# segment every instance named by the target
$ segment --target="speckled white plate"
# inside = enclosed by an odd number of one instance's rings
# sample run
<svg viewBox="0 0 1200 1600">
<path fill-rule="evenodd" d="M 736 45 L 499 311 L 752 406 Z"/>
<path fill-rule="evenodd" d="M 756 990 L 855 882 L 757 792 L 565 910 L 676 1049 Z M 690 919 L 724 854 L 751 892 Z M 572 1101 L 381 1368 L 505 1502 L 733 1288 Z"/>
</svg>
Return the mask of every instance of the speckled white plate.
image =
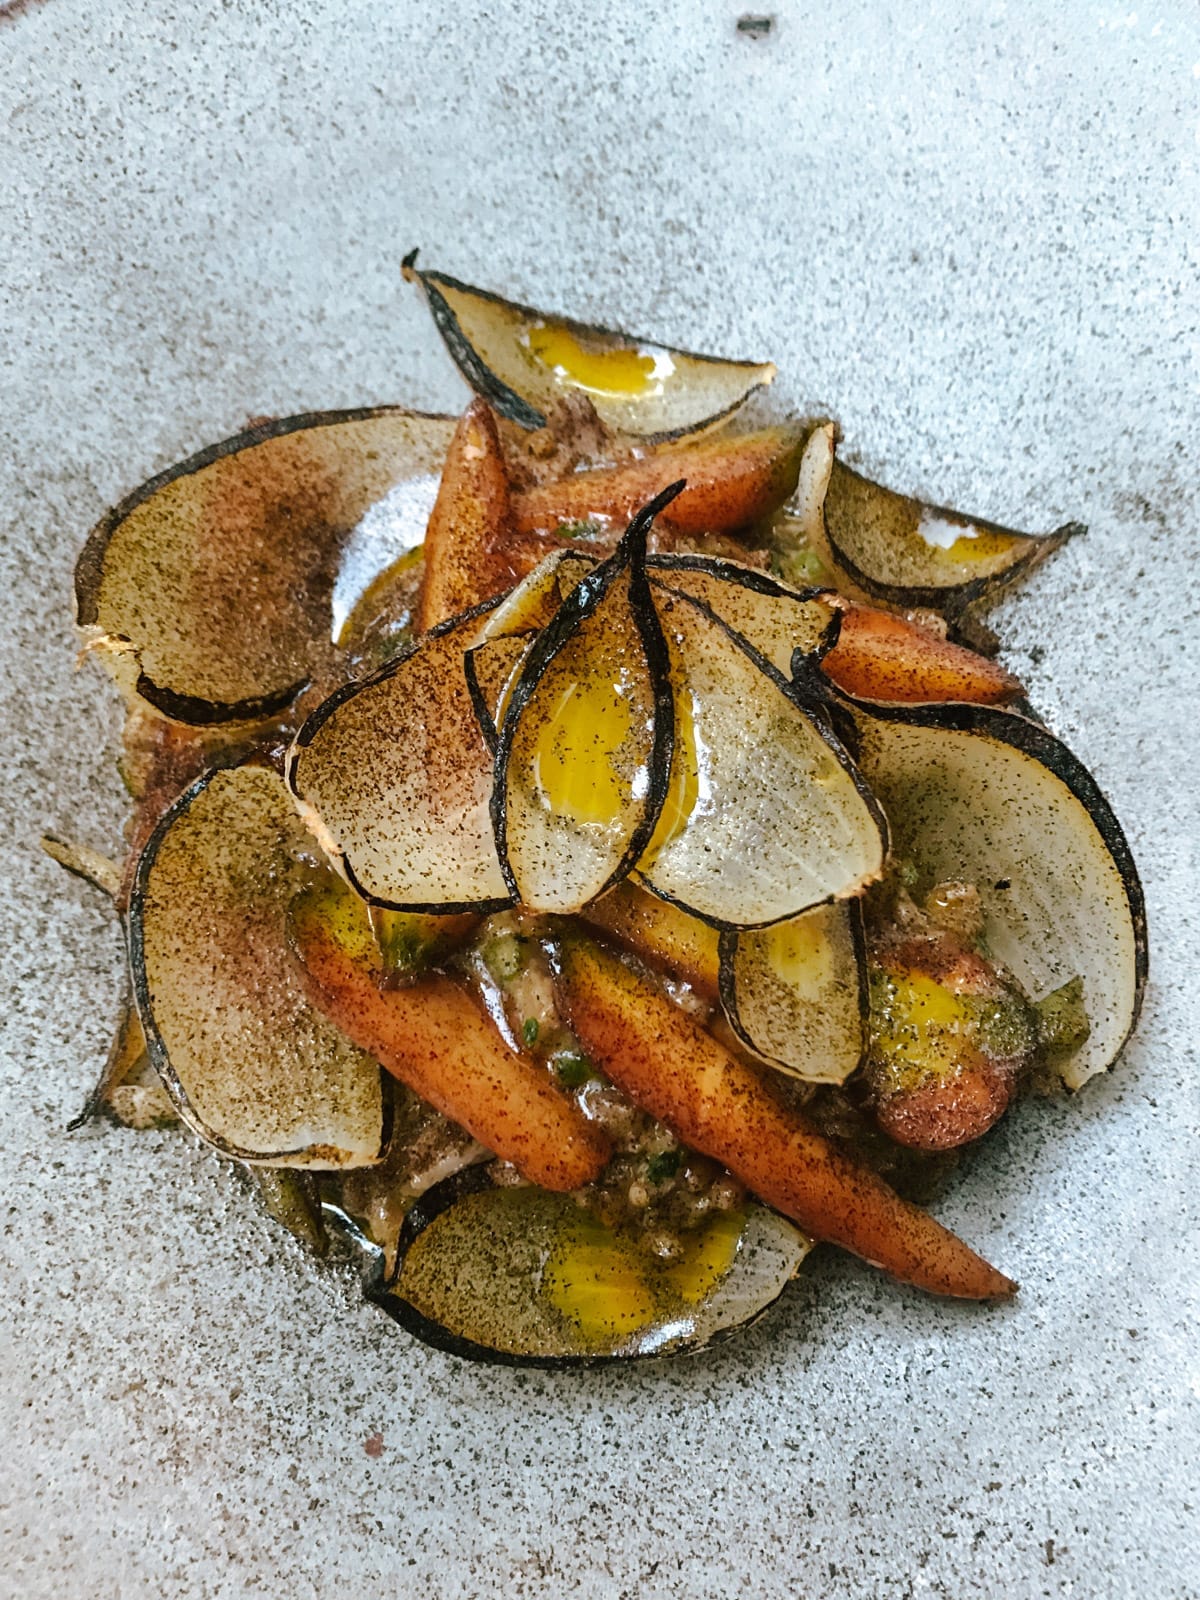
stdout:
<svg viewBox="0 0 1200 1600">
<path fill-rule="evenodd" d="M 1197 1259 L 1196 775 L 1200 17 L 1190 0 L 1141 11 L 1080 3 L 782 4 L 766 37 L 736 31 L 740 0 L 419 4 L 417 0 L 21 1 L 0 6 L 0 481 L 5 908 L 0 1013 L 4 1226 L 0 1249 L 0 1592 L 16 1597 L 503 1596 L 1195 1596 L 1200 1594 Z M 397 262 L 416 243 L 430 266 L 690 347 L 774 357 L 783 399 L 839 416 L 850 456 L 895 483 L 1020 525 L 1091 524 L 997 619 L 1013 664 L 1054 726 L 1093 768 L 1124 821 L 1147 883 L 1153 979 L 1139 1036 L 1116 1071 L 1071 1104 L 1027 1104 L 987 1141 L 941 1212 L 1024 1286 L 1001 1311 L 937 1303 L 832 1256 L 814 1260 L 769 1321 L 713 1355 L 656 1369 L 544 1376 L 471 1368 L 420 1347 L 360 1301 L 352 1273 L 313 1266 L 280 1230 L 260 1222 L 236 1175 L 185 1138 L 99 1128 L 63 1133 L 105 1045 L 120 971 L 117 938 L 101 906 L 36 851 L 46 822 L 101 844 L 116 840 L 123 809 L 111 762 L 116 708 L 98 674 L 73 672 L 69 590 L 73 556 L 98 512 L 149 474 L 259 414 L 390 400 L 452 408 L 463 392 Z"/>
</svg>

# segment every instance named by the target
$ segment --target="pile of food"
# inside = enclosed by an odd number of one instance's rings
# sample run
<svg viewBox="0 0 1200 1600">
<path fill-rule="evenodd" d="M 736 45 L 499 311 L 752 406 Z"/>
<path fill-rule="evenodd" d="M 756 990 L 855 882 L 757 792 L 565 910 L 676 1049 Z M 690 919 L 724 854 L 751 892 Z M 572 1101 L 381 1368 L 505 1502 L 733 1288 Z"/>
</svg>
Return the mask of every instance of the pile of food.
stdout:
<svg viewBox="0 0 1200 1600">
<path fill-rule="evenodd" d="M 128 702 L 121 768 L 134 802 L 123 863 L 49 836 L 46 849 L 111 895 L 127 937 L 130 987 L 112 1050 L 80 1121 L 101 1110 L 134 1127 L 180 1121 L 254 1175 L 269 1210 L 320 1253 L 334 1234 L 366 1253 L 368 1295 L 430 1344 L 481 1359 L 559 1364 L 697 1349 L 760 1316 L 818 1240 L 832 1242 L 921 1289 L 979 1300 L 1007 1296 L 1015 1286 L 923 1210 L 956 1159 L 1023 1091 L 1080 1085 L 1112 1064 L 1135 1023 L 1147 966 L 1142 891 L 1121 829 L 1090 776 L 1039 720 L 996 654 L 978 609 L 1078 530 L 1026 535 L 923 504 L 866 480 L 838 460 L 832 423 L 743 426 L 775 369 L 689 354 L 540 313 L 415 267 L 406 268 L 476 396 L 459 420 L 389 407 L 263 421 L 143 485 L 96 527 L 77 565 L 78 620 L 87 652 L 108 666 Z"/>
</svg>

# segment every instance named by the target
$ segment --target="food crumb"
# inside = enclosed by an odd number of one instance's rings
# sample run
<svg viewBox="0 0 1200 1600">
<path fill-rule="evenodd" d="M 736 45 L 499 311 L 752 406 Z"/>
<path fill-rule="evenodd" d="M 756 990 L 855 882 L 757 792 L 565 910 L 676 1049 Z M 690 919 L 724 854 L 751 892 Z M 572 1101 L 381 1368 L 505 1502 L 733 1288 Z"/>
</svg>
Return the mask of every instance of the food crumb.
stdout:
<svg viewBox="0 0 1200 1600">
<path fill-rule="evenodd" d="M 382 1434 L 377 1432 L 366 1437 L 363 1447 L 366 1454 L 373 1459 L 381 1458 L 385 1448 Z"/>
</svg>

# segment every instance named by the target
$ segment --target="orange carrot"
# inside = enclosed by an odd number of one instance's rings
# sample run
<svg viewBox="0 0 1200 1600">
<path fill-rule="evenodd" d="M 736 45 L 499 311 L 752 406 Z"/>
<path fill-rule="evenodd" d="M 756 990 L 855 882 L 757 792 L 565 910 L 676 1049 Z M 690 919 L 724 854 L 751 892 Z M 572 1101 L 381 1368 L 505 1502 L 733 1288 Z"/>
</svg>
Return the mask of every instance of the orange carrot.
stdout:
<svg viewBox="0 0 1200 1600">
<path fill-rule="evenodd" d="M 821 663 L 824 671 L 836 685 L 853 695 L 866 699 L 899 703 L 964 702 L 1002 705 L 1024 693 L 1019 681 L 998 664 L 900 616 L 865 605 L 841 601 L 842 619 L 838 642 Z"/>
<path fill-rule="evenodd" d="M 936 1293 L 980 1300 L 1011 1295 L 1016 1286 L 918 1207 L 901 1200 L 876 1174 L 852 1160 L 774 1097 L 761 1076 L 696 1026 L 658 989 L 632 972 L 616 955 L 571 932 L 559 949 L 561 1000 L 573 1028 L 587 1052 L 630 1099 L 671 1128 L 683 1143 L 721 1162 L 752 1191 L 815 1237 L 836 1243 L 907 1282 Z"/>
<path fill-rule="evenodd" d="M 592 900 L 581 912 L 582 918 L 648 962 L 691 986 L 699 995 L 715 1003 L 719 993 L 719 937 L 717 931 L 680 908 L 653 895 L 626 879 L 598 899 Z"/>
<path fill-rule="evenodd" d="M 597 1178 L 611 1153 L 606 1140 L 571 1100 L 553 1086 L 546 1070 L 530 1057 L 511 1049 L 470 993 L 446 976 L 430 975 L 406 988 L 381 990 L 371 969 L 353 958 L 316 916 L 299 916 L 292 930 L 304 968 L 311 1001 L 355 1043 L 374 1056 L 389 1072 L 533 1182 L 553 1191 L 570 1191 Z"/>
<path fill-rule="evenodd" d="M 724 532 L 754 522 L 778 508 L 796 487 L 803 439 L 793 428 L 779 427 L 739 436 L 722 436 L 690 445 L 670 445 L 621 467 L 580 472 L 514 496 L 513 507 L 517 535 L 552 534 L 560 524 L 591 520 L 621 530 L 642 506 L 675 480 L 686 479 L 687 487 L 657 519 L 662 528 L 685 534 Z"/>
<path fill-rule="evenodd" d="M 507 474 L 494 415 L 483 399 L 475 398 L 463 413 L 448 450 L 437 498 L 426 530 L 423 579 L 416 609 L 417 628 L 422 631 L 511 587 L 518 579 L 507 553 L 514 540 Z"/>
</svg>

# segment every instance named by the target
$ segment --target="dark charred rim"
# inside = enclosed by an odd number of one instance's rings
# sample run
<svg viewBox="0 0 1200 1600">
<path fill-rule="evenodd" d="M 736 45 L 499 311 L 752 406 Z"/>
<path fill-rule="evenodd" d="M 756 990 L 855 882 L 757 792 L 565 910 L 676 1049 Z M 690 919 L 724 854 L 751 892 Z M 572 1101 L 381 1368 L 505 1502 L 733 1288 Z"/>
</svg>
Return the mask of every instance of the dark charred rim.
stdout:
<svg viewBox="0 0 1200 1600">
<path fill-rule="evenodd" d="M 942 585 L 915 585 L 889 584 L 875 578 L 856 565 L 836 543 L 823 508 L 821 514 L 825 538 L 836 565 L 862 590 L 878 599 L 902 607 L 924 608 L 946 612 L 952 619 L 968 607 L 1001 592 L 1072 539 L 1087 533 L 1086 524 L 1073 520 L 1046 534 L 1030 534 L 978 517 L 967 517 L 962 512 L 928 503 L 911 496 L 898 495 L 936 516 L 943 516 L 988 532 L 1025 541 L 1027 547 L 1008 565 L 994 573 L 958 583 Z M 878 484 L 839 461 L 835 466 L 861 482 L 890 494 L 900 493 Z"/>
<path fill-rule="evenodd" d="M 342 855 L 340 870 L 347 883 L 364 902 L 381 910 L 390 910 L 420 915 L 444 915 L 449 916 L 473 913 L 488 915 L 511 907 L 515 903 L 511 897 L 495 897 L 476 900 L 435 902 L 431 901 L 397 901 L 387 899 L 365 888 L 356 875 L 347 857 Z"/>
<path fill-rule="evenodd" d="M 430 311 L 453 360 L 472 388 L 509 419 L 530 430 L 546 426 L 546 415 L 501 380 L 484 362 L 467 339 L 452 308 L 440 291 L 439 285 L 519 313 L 523 317 L 555 323 L 576 334 L 605 337 L 711 365 L 744 369 L 749 373 L 758 372 L 773 363 L 728 358 L 690 351 L 612 328 L 553 313 L 505 297 L 493 291 L 484 290 L 438 271 L 417 268 L 417 249 L 405 256 L 402 266 L 405 276 L 418 282 L 425 293 Z M 740 398 L 718 411 L 676 429 L 633 435 L 647 443 L 663 443 L 703 432 L 734 414 L 752 395 L 768 385 L 762 378 L 751 384 Z"/>
<path fill-rule="evenodd" d="M 737 954 L 740 931 L 722 931 L 719 942 L 719 995 L 725 1017 L 736 1036 L 760 1059 L 789 1076 L 796 1077 L 794 1069 L 764 1051 L 743 1024 L 737 998 Z M 858 977 L 860 1050 L 855 1066 L 846 1075 L 847 1079 L 862 1066 L 869 1049 L 868 1023 L 869 1011 L 869 997 L 865 930 L 861 902 L 856 899 L 833 903 L 844 905 L 848 917 Z M 757 932 L 763 930 L 741 930 L 741 932 Z"/>
<path fill-rule="evenodd" d="M 143 1028 L 149 1058 L 167 1094 L 185 1123 L 222 1154 L 250 1163 L 278 1161 L 307 1154 L 309 1145 L 273 1152 L 250 1151 L 233 1144 L 207 1128 L 202 1118 L 195 1112 L 173 1066 L 156 1022 L 145 963 L 143 912 L 149 881 L 161 844 L 172 827 L 217 776 L 261 763 L 233 762 L 208 769 L 177 798 L 159 820 L 141 852 L 135 872 L 126 923 L 129 971 L 137 1012 Z M 391 1101 L 385 1072 L 380 1067 L 381 1117 L 379 1156 L 386 1150 L 391 1124 Z"/>
<path fill-rule="evenodd" d="M 694 1356 L 728 1341 L 766 1316 L 786 1291 L 785 1283 L 778 1294 L 739 1322 L 717 1330 L 699 1343 L 682 1342 L 670 1349 L 550 1356 L 507 1352 L 469 1340 L 423 1314 L 400 1294 L 396 1285 L 409 1249 L 425 1228 L 462 1199 L 494 1188 L 485 1165 L 477 1165 L 460 1170 L 419 1196 L 405 1216 L 399 1237 L 395 1268 L 389 1278 L 385 1276 L 381 1252 L 349 1218 L 342 1225 L 373 1258 L 364 1276 L 364 1295 L 416 1339 L 442 1353 L 484 1365 L 551 1370 L 574 1370 Z M 339 1208 L 332 1208 L 340 1222 L 344 1217 Z"/>
<path fill-rule="evenodd" d="M 508 772 L 517 725 L 550 665 L 578 628 L 590 617 L 622 573 L 629 573 L 629 601 L 647 663 L 654 707 L 654 724 L 650 757 L 648 790 L 641 816 L 616 867 L 592 898 L 600 896 L 627 875 L 650 840 L 667 796 L 674 743 L 674 707 L 666 642 L 652 602 L 646 567 L 646 541 L 655 516 L 683 490 L 684 479 L 665 488 L 634 516 L 613 555 L 593 569 L 562 602 L 552 621 L 536 637 L 506 707 L 497 742 L 491 812 L 501 870 L 515 901 L 521 898 L 507 850 L 507 806 Z"/>
<path fill-rule="evenodd" d="M 519 639 L 526 649 L 530 640 L 536 636 L 534 630 L 522 633 L 496 636 L 497 638 L 483 641 L 464 652 L 464 672 L 473 710 L 486 746 L 494 759 L 498 741 L 498 729 L 478 678 L 475 660 L 476 653 L 485 645 L 496 645 L 503 639 Z"/>
<path fill-rule="evenodd" d="M 439 623 L 408 646 L 367 678 L 343 684 L 311 713 L 293 738 L 284 762 L 284 779 L 292 796 L 302 804 L 312 805 L 300 786 L 299 761 L 316 735 L 335 712 L 353 697 L 386 681 L 400 671 L 426 644 L 484 616 L 497 607 L 506 596 L 502 595 L 487 600 Z M 342 852 L 338 869 L 347 882 L 366 903 L 383 909 L 430 915 L 454 915 L 471 912 L 489 914 L 506 908 L 514 902 L 508 897 L 468 901 L 423 902 L 390 900 L 369 890 L 360 882 L 348 857 Z M 486 744 L 486 733 L 481 725 L 480 732 Z M 472 694 L 472 710 L 478 710 Z M 466 655 L 464 651 L 464 674 L 466 670 Z"/>
<path fill-rule="evenodd" d="M 283 690 L 261 697 L 232 702 L 221 702 L 179 693 L 160 686 L 139 669 L 135 693 L 170 719 L 189 726 L 204 727 L 230 723 L 267 721 L 285 711 L 307 687 L 309 680 L 300 680 Z"/>
<path fill-rule="evenodd" d="M 1149 962 L 1146 912 L 1143 888 L 1125 833 L 1094 777 L 1068 747 L 1041 724 L 1009 708 L 962 703 L 905 706 L 876 703 L 845 695 L 841 697 L 854 713 L 876 720 L 977 735 L 1008 745 L 1041 765 L 1062 783 L 1087 812 L 1117 868 L 1133 925 L 1135 954 L 1135 993 L 1129 1026 L 1113 1055 L 1114 1060 L 1131 1036 L 1141 1012 Z"/>
<path fill-rule="evenodd" d="M 77 627 L 98 627 L 99 595 L 110 540 L 131 513 L 173 481 L 195 474 L 217 461 L 291 433 L 390 416 L 453 423 L 454 419 L 439 413 L 426 413 L 393 404 L 336 411 L 310 412 L 268 421 L 208 446 L 149 479 L 111 508 L 93 527 L 76 562 L 74 580 Z M 285 710 L 307 685 L 304 679 L 266 694 L 233 702 L 223 702 L 177 692 L 140 672 L 136 693 L 167 716 L 186 725 L 209 726 L 227 722 L 264 720 Z"/>
<path fill-rule="evenodd" d="M 826 586 L 812 585 L 799 589 L 786 584 L 769 572 L 743 565 L 726 557 L 712 556 L 697 552 L 661 552 L 648 555 L 646 565 L 652 572 L 699 571 L 720 579 L 773 597 L 806 601 L 836 595 L 837 591 Z"/>
<path fill-rule="evenodd" d="M 885 861 L 890 851 L 890 831 L 884 811 L 863 778 L 849 752 L 834 730 L 825 705 L 807 692 L 805 681 L 794 682 L 783 675 L 749 642 L 700 599 L 682 591 L 667 590 L 673 597 L 693 607 L 721 629 L 732 642 L 812 724 L 863 800 L 880 834 Z M 682 910 L 720 932 L 754 931 L 776 926 L 822 906 L 854 898 L 856 894 L 831 895 L 760 923 L 733 922 L 703 914 L 690 905 L 653 884 L 642 871 L 633 874 L 641 886 L 661 900 Z M 864 883 L 855 894 L 867 887 Z"/>
</svg>

